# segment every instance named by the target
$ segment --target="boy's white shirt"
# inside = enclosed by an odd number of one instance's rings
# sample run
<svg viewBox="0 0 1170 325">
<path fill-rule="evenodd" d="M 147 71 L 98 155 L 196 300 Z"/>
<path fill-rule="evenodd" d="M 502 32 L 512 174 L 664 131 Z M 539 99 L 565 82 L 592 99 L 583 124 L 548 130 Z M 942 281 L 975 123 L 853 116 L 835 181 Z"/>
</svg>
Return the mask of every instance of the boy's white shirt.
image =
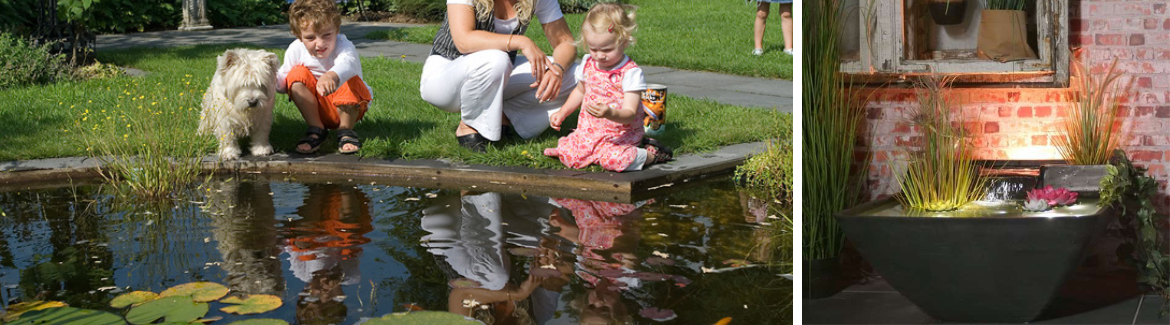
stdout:
<svg viewBox="0 0 1170 325">
<path fill-rule="evenodd" d="M 319 78 L 327 72 L 332 71 L 338 75 L 340 81 L 338 87 L 354 76 L 358 76 L 365 80 L 363 75 L 359 56 L 354 45 L 344 34 L 338 33 L 335 48 L 328 58 L 320 59 L 314 58 L 299 39 L 294 40 L 289 46 L 285 53 L 283 63 L 277 74 L 277 92 L 282 93 L 287 93 L 286 78 L 291 69 L 297 65 L 305 65 L 315 77 Z M 372 97 L 373 91 L 366 82 L 367 87 Z"/>
<path fill-rule="evenodd" d="M 647 86 L 645 82 L 643 71 L 640 67 L 636 67 L 629 70 L 623 74 L 622 87 L 622 92 L 637 92 L 646 90 Z M 586 82 L 586 77 L 584 74 L 584 67 L 591 57 L 588 53 L 582 59 L 582 63 L 577 65 L 574 74 L 577 80 L 582 83 Z M 623 55 L 623 59 L 614 67 L 617 69 L 625 65 L 631 59 L 627 56 Z M 598 70 L 603 70 L 599 66 Z"/>
</svg>

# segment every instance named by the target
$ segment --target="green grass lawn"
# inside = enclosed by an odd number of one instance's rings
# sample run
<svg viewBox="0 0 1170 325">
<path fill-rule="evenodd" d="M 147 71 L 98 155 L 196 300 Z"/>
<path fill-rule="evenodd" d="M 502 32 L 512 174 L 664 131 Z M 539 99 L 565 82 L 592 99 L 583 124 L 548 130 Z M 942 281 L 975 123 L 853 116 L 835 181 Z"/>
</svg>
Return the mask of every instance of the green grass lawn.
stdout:
<svg viewBox="0 0 1170 325">
<path fill-rule="evenodd" d="M 86 134 L 99 134 L 102 141 L 121 141 L 140 145 L 146 141 L 213 141 L 211 136 L 195 137 L 202 95 L 215 69 L 215 57 L 233 45 L 209 45 L 177 48 L 106 51 L 98 53 L 99 61 L 149 71 L 143 77 L 120 77 L 10 89 L 0 93 L 0 115 L 7 124 L 4 143 L 0 148 L 0 161 L 75 156 L 86 156 Z M 417 159 L 446 158 L 473 163 L 548 168 L 564 168 L 558 161 L 541 155 L 543 148 L 555 146 L 557 137 L 566 135 L 576 119 L 570 120 L 563 132 L 548 132 L 534 139 L 499 143 L 483 155 L 459 147 L 453 135 L 460 115 L 441 111 L 421 100 L 418 89 L 422 65 L 393 58 L 362 58 L 365 77 L 373 88 L 375 100 L 365 118 L 355 127 L 365 143 L 360 155 L 371 157 Z M 681 154 L 708 151 L 724 145 L 791 136 L 791 115 L 768 110 L 733 106 L 672 95 L 668 100 L 670 116 L 668 133 L 659 138 Z M 271 141 L 278 152 L 294 152 L 295 143 L 304 133 L 305 125 L 297 110 L 284 95 L 278 95 Z M 320 152 L 328 153 L 337 151 L 335 135 L 331 134 Z M 283 49 L 267 49 L 283 56 Z"/>
<path fill-rule="evenodd" d="M 779 14 L 774 4 L 768 22 L 764 45 L 767 52 L 761 57 L 751 55 L 756 4 L 745 4 L 741 1 L 679 0 L 628 0 L 627 3 L 639 6 L 637 13 L 638 30 L 634 35 L 637 40 L 636 44 L 627 49 L 627 54 L 641 65 L 670 67 L 679 69 L 711 71 L 730 74 L 792 80 L 792 57 L 782 52 L 784 43 L 781 31 Z M 438 25 L 373 32 L 364 36 L 369 39 L 389 39 L 418 43 L 431 43 L 438 29 Z M 539 44 L 546 52 L 550 50 L 540 24 L 533 24 L 526 34 Z M 566 14 L 566 21 L 576 37 L 580 37 L 579 30 L 585 16 L 581 14 Z M 578 46 L 579 58 L 584 55 L 585 46 Z"/>
</svg>

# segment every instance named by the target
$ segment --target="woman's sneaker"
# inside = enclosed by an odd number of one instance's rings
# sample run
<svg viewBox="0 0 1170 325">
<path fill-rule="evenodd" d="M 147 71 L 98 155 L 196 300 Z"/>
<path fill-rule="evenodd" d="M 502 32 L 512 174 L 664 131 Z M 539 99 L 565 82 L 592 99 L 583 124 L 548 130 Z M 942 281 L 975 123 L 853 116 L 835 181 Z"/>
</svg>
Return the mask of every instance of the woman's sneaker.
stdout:
<svg viewBox="0 0 1170 325">
<path fill-rule="evenodd" d="M 761 56 L 764 52 L 765 51 L 761 48 L 757 48 L 752 51 L 752 55 L 757 56 Z"/>
</svg>

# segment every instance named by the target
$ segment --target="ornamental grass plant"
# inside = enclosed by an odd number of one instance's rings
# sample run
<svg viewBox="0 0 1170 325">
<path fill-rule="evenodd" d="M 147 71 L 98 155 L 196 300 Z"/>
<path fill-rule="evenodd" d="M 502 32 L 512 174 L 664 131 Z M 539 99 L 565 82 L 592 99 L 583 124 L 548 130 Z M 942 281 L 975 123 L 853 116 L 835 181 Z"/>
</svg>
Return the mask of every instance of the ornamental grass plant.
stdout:
<svg viewBox="0 0 1170 325">
<path fill-rule="evenodd" d="M 901 191 L 897 198 L 904 207 L 928 211 L 946 211 L 955 210 L 984 196 L 987 188 L 987 180 L 982 175 L 972 153 L 967 131 L 963 126 L 962 119 L 956 120 L 952 118 L 952 110 L 959 108 L 945 92 L 954 78 L 924 77 L 917 80 L 919 108 L 914 122 L 922 132 L 923 146 L 921 150 L 910 153 L 905 175 L 899 177 Z"/>
<path fill-rule="evenodd" d="M 833 214 L 850 206 L 858 201 L 859 175 L 864 175 L 868 162 L 855 163 L 854 149 L 860 126 L 864 119 L 864 103 L 847 89 L 845 77 L 839 72 L 840 56 L 838 46 L 842 28 L 843 12 L 838 0 L 816 0 L 803 4 L 805 25 L 802 31 L 806 46 L 802 66 L 803 82 L 802 131 L 802 189 L 803 258 L 809 260 L 832 258 L 839 254 L 844 236 Z"/>
<path fill-rule="evenodd" d="M 1070 165 L 1094 165 L 1107 164 L 1118 146 L 1123 134 L 1116 128 L 1121 98 L 1130 91 L 1131 82 L 1122 82 L 1123 72 L 1117 69 L 1117 59 L 1113 60 L 1104 74 L 1095 75 L 1089 72 L 1080 59 L 1075 59 L 1070 61 L 1074 80 L 1069 96 L 1073 99 L 1069 116 L 1062 125 L 1063 137 L 1055 137 L 1054 143 L 1059 152 Z"/>
<path fill-rule="evenodd" d="M 985 0 L 984 3 L 984 8 L 987 10 L 1024 10 L 1026 2 L 1023 0 Z"/>
</svg>

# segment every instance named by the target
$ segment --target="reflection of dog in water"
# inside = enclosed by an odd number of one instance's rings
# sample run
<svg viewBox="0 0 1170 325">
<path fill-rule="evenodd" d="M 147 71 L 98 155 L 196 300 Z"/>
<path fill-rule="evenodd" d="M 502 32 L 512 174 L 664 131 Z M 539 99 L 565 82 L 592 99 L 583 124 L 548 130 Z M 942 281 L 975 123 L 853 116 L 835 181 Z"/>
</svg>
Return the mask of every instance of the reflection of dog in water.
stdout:
<svg viewBox="0 0 1170 325">
<path fill-rule="evenodd" d="M 277 232 L 275 226 L 275 212 L 268 181 L 244 181 L 238 180 L 214 181 L 210 183 L 209 195 L 206 199 L 205 211 L 210 217 L 213 228 L 212 233 L 223 260 L 220 267 L 227 272 L 226 284 L 232 291 L 250 294 L 278 294 L 284 291 L 284 281 L 282 277 L 281 264 L 276 257 L 280 252 L 277 245 Z"/>
</svg>

